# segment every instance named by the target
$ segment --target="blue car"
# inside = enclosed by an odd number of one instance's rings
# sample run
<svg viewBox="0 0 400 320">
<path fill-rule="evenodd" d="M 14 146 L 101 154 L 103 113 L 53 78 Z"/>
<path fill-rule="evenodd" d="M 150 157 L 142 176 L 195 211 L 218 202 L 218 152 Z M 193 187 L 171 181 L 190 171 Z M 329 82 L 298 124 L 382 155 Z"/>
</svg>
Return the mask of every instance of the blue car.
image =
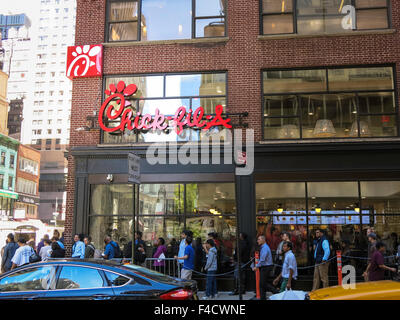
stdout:
<svg viewBox="0 0 400 320">
<path fill-rule="evenodd" d="M 184 280 L 167 276 L 140 266 L 111 261 L 101 261 L 90 259 L 66 259 L 64 260 L 53 260 L 25 265 L 0 275 L 0 300 L 10 299 L 15 300 L 19 299 L 26 300 L 40 299 L 51 300 L 67 299 L 76 300 L 121 300 L 131 299 L 184 300 L 197 300 L 197 282 L 192 280 Z"/>
</svg>

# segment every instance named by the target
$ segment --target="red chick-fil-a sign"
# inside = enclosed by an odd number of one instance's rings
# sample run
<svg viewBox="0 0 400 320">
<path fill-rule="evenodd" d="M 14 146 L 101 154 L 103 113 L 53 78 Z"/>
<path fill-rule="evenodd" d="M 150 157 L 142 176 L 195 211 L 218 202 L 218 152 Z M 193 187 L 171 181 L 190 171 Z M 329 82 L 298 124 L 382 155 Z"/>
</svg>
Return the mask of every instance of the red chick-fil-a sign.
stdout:
<svg viewBox="0 0 400 320">
<path fill-rule="evenodd" d="M 132 109 L 128 108 L 130 105 L 129 101 L 126 101 L 126 97 L 133 95 L 137 90 L 137 86 L 134 84 L 125 85 L 124 81 L 120 81 L 117 85 L 111 84 L 105 93 L 108 97 L 102 104 L 98 117 L 99 124 L 101 129 L 110 133 L 118 131 L 133 130 L 163 130 L 167 129 L 168 125 L 165 121 L 172 121 L 176 133 L 179 134 L 182 132 L 184 127 L 196 128 L 204 130 L 208 130 L 212 127 L 217 126 L 223 126 L 227 128 L 232 128 L 229 118 L 225 119 L 222 118 L 223 106 L 218 104 L 215 108 L 215 116 L 204 115 L 204 107 L 199 107 L 195 110 L 186 110 L 186 107 L 182 106 L 177 109 L 174 116 L 166 116 L 160 113 L 159 109 L 157 108 L 154 115 L 137 113 L 134 115 Z M 105 123 L 109 121 L 114 121 L 120 118 L 118 126 L 107 127 Z M 117 104 L 110 105 L 114 100 Z"/>
<path fill-rule="evenodd" d="M 102 75 L 102 66 L 103 50 L 103 46 L 99 44 L 100 45 L 94 45 L 72 46 L 68 47 L 67 53 L 67 57 L 66 76 L 71 80 L 75 78 L 86 77 L 93 77 Z"/>
</svg>

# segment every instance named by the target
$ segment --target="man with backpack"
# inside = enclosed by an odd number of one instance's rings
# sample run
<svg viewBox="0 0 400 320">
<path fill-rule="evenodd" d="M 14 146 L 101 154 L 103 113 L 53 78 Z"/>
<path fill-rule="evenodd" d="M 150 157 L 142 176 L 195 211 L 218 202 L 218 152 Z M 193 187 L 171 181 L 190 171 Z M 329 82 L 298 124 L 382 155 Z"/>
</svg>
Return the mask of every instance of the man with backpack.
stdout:
<svg viewBox="0 0 400 320">
<path fill-rule="evenodd" d="M 115 258 L 121 258 L 123 257 L 122 252 L 118 244 L 114 241 L 112 239 L 110 235 L 107 235 L 104 240 L 105 244 L 106 244 L 104 253 L 102 254 L 103 258 L 109 260 Z"/>
</svg>

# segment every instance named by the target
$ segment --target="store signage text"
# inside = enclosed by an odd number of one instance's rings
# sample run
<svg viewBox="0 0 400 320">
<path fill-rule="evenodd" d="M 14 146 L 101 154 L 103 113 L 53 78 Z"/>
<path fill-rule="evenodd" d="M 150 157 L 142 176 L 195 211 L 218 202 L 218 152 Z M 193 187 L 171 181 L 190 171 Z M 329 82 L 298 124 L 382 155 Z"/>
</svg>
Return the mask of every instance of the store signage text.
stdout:
<svg viewBox="0 0 400 320">
<path fill-rule="evenodd" d="M 225 119 L 222 118 L 223 106 L 218 104 L 215 108 L 215 115 L 205 115 L 204 107 L 199 107 L 194 111 L 183 106 L 179 107 L 176 111 L 174 116 L 166 116 L 160 113 L 159 109 L 156 109 L 154 115 L 137 113 L 133 115 L 132 108 L 126 108 L 130 106 L 129 101 L 126 101 L 126 97 L 133 95 L 137 90 L 137 86 L 133 84 L 126 86 L 124 82 L 120 81 L 117 85 L 111 84 L 109 89 L 105 90 L 105 94 L 109 96 L 104 102 L 101 107 L 98 117 L 100 128 L 106 132 L 125 131 L 125 129 L 132 130 L 166 130 L 168 126 L 167 122 L 172 121 L 176 133 L 180 134 L 185 127 L 201 129 L 206 131 L 215 126 L 222 126 L 229 129 L 232 128 L 229 118 Z M 113 126 L 107 127 L 105 122 L 116 120 L 120 118 L 118 126 Z M 110 105 L 112 101 L 116 101 L 116 105 Z"/>
</svg>

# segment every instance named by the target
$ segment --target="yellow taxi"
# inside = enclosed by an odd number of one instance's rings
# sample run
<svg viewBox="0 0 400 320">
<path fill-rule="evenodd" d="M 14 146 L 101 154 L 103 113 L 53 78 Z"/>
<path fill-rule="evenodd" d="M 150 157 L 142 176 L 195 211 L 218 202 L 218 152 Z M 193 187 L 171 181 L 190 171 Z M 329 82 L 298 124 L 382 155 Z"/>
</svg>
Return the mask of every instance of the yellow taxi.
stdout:
<svg viewBox="0 0 400 320">
<path fill-rule="evenodd" d="M 320 289 L 310 292 L 305 299 L 310 300 L 400 300 L 400 281 L 384 280 L 386 281 L 376 281 L 356 283 L 356 289 L 350 289 L 352 288 L 346 289 L 341 286 L 337 286 Z"/>
</svg>

